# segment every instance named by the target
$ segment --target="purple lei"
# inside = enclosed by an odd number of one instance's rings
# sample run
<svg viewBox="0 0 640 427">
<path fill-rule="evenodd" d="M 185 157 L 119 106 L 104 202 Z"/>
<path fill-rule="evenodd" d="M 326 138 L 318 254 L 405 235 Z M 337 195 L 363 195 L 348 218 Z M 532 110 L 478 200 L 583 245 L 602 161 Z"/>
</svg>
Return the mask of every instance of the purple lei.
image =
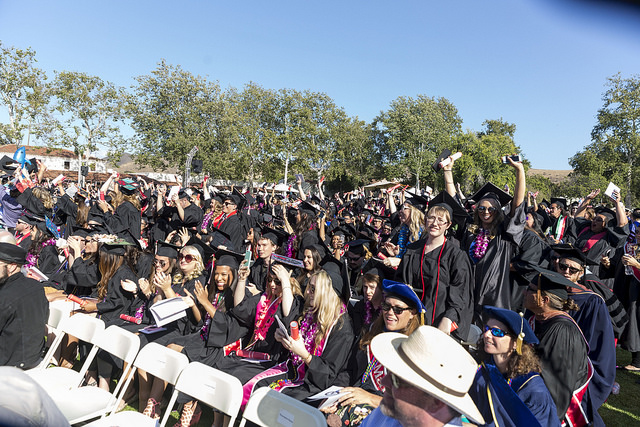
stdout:
<svg viewBox="0 0 640 427">
<path fill-rule="evenodd" d="M 484 230 L 486 229 L 481 228 L 475 240 L 475 244 L 473 248 L 473 258 L 477 261 L 483 258 L 486 252 L 488 245 L 490 241 L 489 234 L 489 230 Z"/>
<path fill-rule="evenodd" d="M 286 256 L 290 258 L 294 257 L 293 256 L 294 244 L 296 238 L 295 234 L 293 235 L 291 235 L 287 241 L 286 246 Z"/>
<path fill-rule="evenodd" d="M 36 266 L 39 259 L 39 254 L 38 256 L 31 254 L 33 253 L 28 253 L 26 258 L 26 262 L 25 267 L 28 269 Z M 47 246 L 51 246 L 56 244 L 56 240 L 52 238 L 52 239 L 47 240 L 41 244 L 41 248 L 43 248 Z"/>
<path fill-rule="evenodd" d="M 376 317 L 379 313 L 379 309 L 377 310 L 375 309 L 370 301 L 366 301 L 365 303 L 365 307 L 364 324 L 366 326 L 371 324 L 373 320 L 374 314 L 375 313 Z"/>
<path fill-rule="evenodd" d="M 312 354 L 315 346 L 315 338 L 317 331 L 317 327 L 316 322 L 313 321 L 313 315 L 312 311 L 308 311 L 301 322 L 300 327 L 300 333 L 303 337 L 305 347 L 310 354 Z M 296 354 L 292 352 L 292 360 L 295 367 L 303 363 L 301 357 Z"/>
</svg>

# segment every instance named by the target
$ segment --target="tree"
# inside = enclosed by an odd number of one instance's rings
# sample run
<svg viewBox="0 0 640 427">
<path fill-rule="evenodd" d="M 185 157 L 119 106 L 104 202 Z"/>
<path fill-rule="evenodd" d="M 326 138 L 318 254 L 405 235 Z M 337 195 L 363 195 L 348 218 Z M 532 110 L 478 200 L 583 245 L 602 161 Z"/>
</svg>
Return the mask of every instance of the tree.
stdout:
<svg viewBox="0 0 640 427">
<path fill-rule="evenodd" d="M 172 66 L 162 60 L 151 74 L 137 77 L 137 85 L 133 87 L 133 93 L 129 98 L 127 113 L 136 134 L 135 146 L 136 162 L 141 165 L 148 165 L 157 170 L 173 167 L 184 169 L 187 153 L 196 145 L 199 150 L 197 156 L 203 159 L 203 168 L 214 175 L 226 177 L 233 169 L 233 158 L 231 150 L 231 115 L 224 101 L 218 84 L 183 70 L 178 66 Z"/>
<path fill-rule="evenodd" d="M 388 111 L 382 113 L 374 119 L 373 127 L 376 133 L 376 145 L 380 149 L 387 172 L 387 176 L 414 178 L 416 187 L 420 188 L 420 181 L 436 178 L 430 165 L 434 162 L 441 151 L 446 148 L 450 148 L 456 136 L 460 133 L 462 120 L 453 104 L 445 98 L 431 98 L 424 95 L 418 95 L 415 99 L 410 97 L 400 97 L 392 102 Z"/>
<path fill-rule="evenodd" d="M 603 106 L 597 113 L 597 122 L 592 131 L 591 135 L 592 143 L 585 147 L 583 151 L 577 153 L 570 159 L 570 163 L 577 174 L 594 177 L 599 176 L 616 183 L 625 189 L 627 206 L 630 206 L 640 195 L 638 175 L 640 168 L 638 160 L 640 145 L 640 74 L 624 79 L 619 73 L 608 78 L 606 84 L 608 88 L 603 95 Z"/>
<path fill-rule="evenodd" d="M 9 120 L 8 124 L 0 124 L 0 143 L 21 145 L 26 135 L 28 144 L 32 133 L 37 137 L 45 136 L 50 130 L 50 122 L 47 108 L 48 100 L 48 94 L 46 88 L 46 76 L 44 72 L 35 66 L 35 51 L 29 48 L 25 50 L 3 46 L 0 40 L 0 102 L 6 107 Z"/>
<path fill-rule="evenodd" d="M 55 73 L 55 78 L 50 87 L 53 109 L 57 114 L 57 133 L 53 145 L 73 147 L 75 153 L 82 157 L 103 147 L 107 149 L 107 157 L 113 162 L 117 162 L 125 148 L 128 141 L 124 136 L 121 129 L 125 96 L 124 89 L 116 86 L 98 77 L 76 72 L 63 71 Z"/>
<path fill-rule="evenodd" d="M 381 156 L 374 146 L 375 141 L 372 134 L 371 130 L 364 121 L 355 118 L 351 118 L 345 122 L 337 129 L 338 133 L 336 148 L 336 158 L 332 166 L 330 176 L 336 179 L 340 179 L 341 183 L 347 188 L 352 188 L 362 186 L 368 184 L 372 178 L 383 178 L 383 170 L 381 166 Z"/>
</svg>

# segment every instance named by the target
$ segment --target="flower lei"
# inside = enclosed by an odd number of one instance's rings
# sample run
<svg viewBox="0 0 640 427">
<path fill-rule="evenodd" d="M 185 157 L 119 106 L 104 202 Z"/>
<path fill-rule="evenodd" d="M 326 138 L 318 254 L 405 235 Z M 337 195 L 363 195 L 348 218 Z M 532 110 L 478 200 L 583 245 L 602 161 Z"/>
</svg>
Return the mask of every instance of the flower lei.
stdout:
<svg viewBox="0 0 640 427">
<path fill-rule="evenodd" d="M 290 258 L 293 258 L 294 244 L 296 238 L 295 234 L 289 237 L 286 243 L 286 256 Z"/>
<path fill-rule="evenodd" d="M 214 213 L 214 211 L 212 210 L 204 216 L 201 227 L 201 230 L 206 230 L 209 223 Z"/>
<path fill-rule="evenodd" d="M 36 266 L 39 259 L 39 254 L 37 255 L 31 254 L 33 253 L 28 253 L 26 259 L 26 263 L 24 267 L 28 269 Z M 41 251 L 44 247 L 48 246 L 52 246 L 56 245 L 56 239 L 52 238 L 41 243 Z"/>
<path fill-rule="evenodd" d="M 474 239 L 474 244 L 471 249 L 472 253 L 471 256 L 476 262 L 483 258 L 486 252 L 489 242 L 490 242 L 489 231 L 482 228 L 480 228 L 479 232 L 475 240 Z"/>
<path fill-rule="evenodd" d="M 143 317 L 144 312 L 146 308 L 147 303 L 145 302 L 137 309 L 134 317 L 137 319 L 141 320 Z"/>
<path fill-rule="evenodd" d="M 374 312 L 376 316 L 378 315 L 380 310 L 379 309 L 375 309 L 370 301 L 366 301 L 365 303 L 365 307 L 364 324 L 366 326 L 371 324 L 373 320 L 374 314 Z"/>
<path fill-rule="evenodd" d="M 300 333 L 303 337 L 305 348 L 311 354 L 316 356 L 321 355 L 324 346 L 326 335 L 317 346 L 315 343 L 315 338 L 318 331 L 317 328 L 317 324 L 314 320 L 313 312 L 310 309 L 305 315 L 300 325 Z M 294 366 L 298 366 L 304 364 L 300 356 L 292 352 L 291 357 Z M 339 314 L 342 315 L 346 310 L 346 305 L 343 303 Z"/>
<path fill-rule="evenodd" d="M 208 334 L 209 327 L 212 319 L 211 315 L 207 312 L 205 316 L 204 323 L 200 331 L 200 336 L 203 341 L 206 341 Z M 222 293 L 219 293 L 218 298 L 212 302 L 214 309 L 217 309 L 221 302 L 223 301 L 224 297 Z"/>
</svg>

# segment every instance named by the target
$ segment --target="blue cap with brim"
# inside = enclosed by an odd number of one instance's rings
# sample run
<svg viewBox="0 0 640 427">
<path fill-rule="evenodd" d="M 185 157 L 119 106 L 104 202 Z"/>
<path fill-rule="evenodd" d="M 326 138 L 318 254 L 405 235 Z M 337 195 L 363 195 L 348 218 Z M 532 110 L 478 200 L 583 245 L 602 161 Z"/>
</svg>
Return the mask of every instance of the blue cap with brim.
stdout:
<svg viewBox="0 0 640 427">
<path fill-rule="evenodd" d="M 516 338 L 522 334 L 522 338 L 525 343 L 532 344 L 538 344 L 539 340 L 534 333 L 528 322 L 524 319 L 522 315 L 511 310 L 486 305 L 482 308 L 485 314 L 485 319 L 492 318 L 502 322 L 509 330 L 508 332 L 512 334 Z"/>
<path fill-rule="evenodd" d="M 385 296 L 392 296 L 397 297 L 409 305 L 416 308 L 416 309 L 421 315 L 420 317 L 423 325 L 424 323 L 424 314 L 426 311 L 424 306 L 421 300 L 409 285 L 405 284 L 405 283 L 384 279 L 382 283 L 382 289 Z"/>
</svg>

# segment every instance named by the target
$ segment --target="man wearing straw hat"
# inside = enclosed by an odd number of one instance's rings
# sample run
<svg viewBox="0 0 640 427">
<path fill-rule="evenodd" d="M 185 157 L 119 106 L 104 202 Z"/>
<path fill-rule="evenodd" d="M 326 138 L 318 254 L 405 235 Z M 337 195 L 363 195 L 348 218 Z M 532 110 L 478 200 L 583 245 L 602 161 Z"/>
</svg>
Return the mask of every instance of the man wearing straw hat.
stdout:
<svg viewBox="0 0 640 427">
<path fill-rule="evenodd" d="M 382 333 L 375 337 L 371 344 L 373 354 L 386 369 L 388 373 L 382 383 L 386 389 L 380 406 L 365 419 L 364 426 L 462 426 L 461 414 L 465 415 L 467 419 L 480 425 L 484 424 L 484 420 L 468 393 L 476 372 L 477 365 L 472 356 L 452 338 L 436 328 L 429 326 L 421 326 L 409 336 L 398 333 Z"/>
</svg>

